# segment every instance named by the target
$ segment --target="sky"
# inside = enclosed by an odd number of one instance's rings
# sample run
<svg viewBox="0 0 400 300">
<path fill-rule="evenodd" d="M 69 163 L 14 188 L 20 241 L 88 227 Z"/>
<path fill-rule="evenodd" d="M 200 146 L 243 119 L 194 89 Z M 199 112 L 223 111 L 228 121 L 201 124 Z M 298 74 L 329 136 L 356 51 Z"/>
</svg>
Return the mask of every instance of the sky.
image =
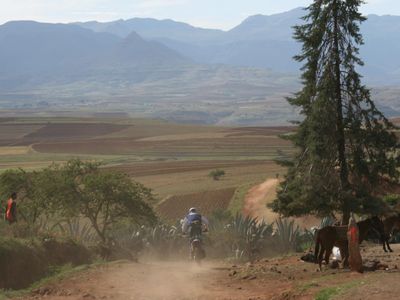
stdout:
<svg viewBox="0 0 400 300">
<path fill-rule="evenodd" d="M 195 26 L 207 28 L 230 29 L 237 25 L 250 15 L 261 14 L 268 15 L 285 11 L 310 4 L 313 0 L 0 0 L 0 24 L 13 20 L 33 20 L 43 22 L 58 22 L 62 23 L 93 20 L 102 21 L 110 21 L 118 19 L 127 19 L 135 17 L 149 17 L 159 19 L 171 19 L 188 23 Z M 400 0 L 366 0 L 367 3 L 362 6 L 361 11 L 365 14 L 383 14 L 400 15 Z"/>
</svg>

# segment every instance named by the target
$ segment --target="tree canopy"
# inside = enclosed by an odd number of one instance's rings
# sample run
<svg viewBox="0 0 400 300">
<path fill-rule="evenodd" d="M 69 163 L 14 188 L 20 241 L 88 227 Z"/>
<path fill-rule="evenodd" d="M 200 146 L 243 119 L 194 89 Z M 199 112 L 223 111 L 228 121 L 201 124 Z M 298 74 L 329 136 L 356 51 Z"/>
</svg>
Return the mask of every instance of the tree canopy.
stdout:
<svg viewBox="0 0 400 300">
<path fill-rule="evenodd" d="M 157 220 L 150 203 L 154 200 L 151 190 L 139 183 L 132 181 L 126 174 L 101 169 L 97 163 L 72 160 L 62 165 L 53 165 L 42 170 L 28 173 L 22 170 L 10 170 L 0 174 L 0 192 L 4 197 L 15 190 L 18 194 L 18 211 L 22 213 L 24 221 L 32 225 L 41 217 L 56 220 L 66 220 L 78 217 L 87 219 L 103 242 L 108 240 L 108 231 L 119 222 L 129 222 L 137 224 L 153 223 Z"/>
<path fill-rule="evenodd" d="M 344 224 L 348 221 L 350 212 L 375 213 L 379 211 L 379 199 L 373 191 L 382 179 L 398 182 L 400 161 L 399 152 L 399 142 L 394 132 L 395 127 L 378 109 L 371 99 L 370 91 L 361 82 L 361 77 L 356 70 L 364 64 L 359 57 L 359 46 L 363 44 L 360 25 L 365 19 L 359 12 L 359 6 L 364 2 L 360 0 L 315 0 L 307 9 L 307 15 L 303 18 L 304 24 L 295 27 L 294 38 L 302 44 L 302 52 L 294 59 L 304 63 L 302 70 L 303 89 L 288 100 L 291 105 L 299 108 L 304 118 L 298 125 L 296 133 L 289 136 L 299 151 L 293 160 L 284 162 L 289 168 L 288 173 L 279 188 L 277 198 L 271 205 L 274 210 L 286 216 L 309 214 L 324 215 L 341 212 Z"/>
</svg>

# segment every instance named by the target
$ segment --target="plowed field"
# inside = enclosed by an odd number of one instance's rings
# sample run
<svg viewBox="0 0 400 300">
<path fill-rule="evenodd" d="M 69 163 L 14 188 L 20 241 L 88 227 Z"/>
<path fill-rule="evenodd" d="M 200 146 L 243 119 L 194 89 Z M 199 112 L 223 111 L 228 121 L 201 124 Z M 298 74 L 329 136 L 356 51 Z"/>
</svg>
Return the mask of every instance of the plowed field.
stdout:
<svg viewBox="0 0 400 300">
<path fill-rule="evenodd" d="M 206 215 L 210 215 L 213 211 L 221 209 L 226 210 L 235 192 L 235 188 L 229 188 L 212 191 L 202 192 L 198 193 L 185 195 L 173 196 L 160 203 L 157 208 L 157 210 L 162 217 L 169 220 L 176 220 L 180 218 L 185 215 L 190 207 L 195 207 L 199 209 L 202 213 Z"/>
<path fill-rule="evenodd" d="M 121 165 L 123 166 L 110 167 L 111 170 L 116 170 L 124 173 L 129 175 L 133 177 L 144 176 L 158 175 L 187 172 L 203 170 L 210 170 L 218 168 L 223 168 L 246 166 L 251 166 L 263 164 L 268 162 L 262 161 L 258 161 L 254 160 L 248 161 L 235 160 L 231 161 L 220 161 L 214 160 L 212 161 L 180 161 L 152 162 L 145 162 L 147 163 L 139 162 L 140 163 Z"/>
<path fill-rule="evenodd" d="M 88 123 L 68 123 L 66 124 L 49 124 L 43 127 L 42 127 L 26 136 L 24 136 L 28 139 L 38 139 L 53 140 L 76 138 L 91 138 L 113 133 L 124 129 L 129 126 L 115 124 L 99 123 L 92 124 Z"/>
<path fill-rule="evenodd" d="M 239 138 L 200 139 L 165 141 L 141 141 L 126 139 L 103 139 L 61 142 L 45 142 L 33 145 L 34 150 L 45 153 L 62 153 L 85 154 L 132 154 L 145 157 L 164 157 L 168 158 L 191 157 L 205 158 L 214 157 L 245 157 L 249 158 L 254 157 L 273 157 L 277 155 L 278 151 L 292 152 L 292 147 L 289 142 L 275 137 L 266 137 L 262 138 L 256 137 Z"/>
</svg>

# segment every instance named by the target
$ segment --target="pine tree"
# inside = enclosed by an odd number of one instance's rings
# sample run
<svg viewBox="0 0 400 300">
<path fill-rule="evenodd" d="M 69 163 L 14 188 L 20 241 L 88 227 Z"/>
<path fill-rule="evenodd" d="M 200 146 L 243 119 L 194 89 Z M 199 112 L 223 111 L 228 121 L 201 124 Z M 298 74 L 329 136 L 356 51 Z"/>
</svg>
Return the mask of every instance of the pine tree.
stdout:
<svg viewBox="0 0 400 300">
<path fill-rule="evenodd" d="M 361 82 L 361 78 L 356 69 L 364 63 L 358 58 L 359 48 L 363 43 L 359 25 L 366 19 L 358 12 L 363 0 L 315 0 L 307 9 L 308 13 L 304 18 L 304 24 L 294 27 L 295 31 L 294 38 L 302 44 L 302 53 L 294 58 L 298 61 L 304 63 L 302 77 L 303 89 L 288 100 L 290 104 L 299 108 L 304 118 L 298 125 L 298 131 L 289 137 L 298 148 L 299 152 L 292 162 L 287 162 L 288 172 L 278 191 L 278 197 L 271 205 L 274 210 L 286 216 L 292 216 L 308 214 L 329 215 L 338 212 L 342 214 L 342 221 L 345 225 L 349 219 L 350 212 L 375 213 L 379 210 L 379 199 L 373 191 L 383 178 L 397 182 L 399 177 L 398 167 L 400 166 L 399 143 L 394 132 L 395 127 L 377 108 L 371 99 L 370 92 Z"/>
</svg>

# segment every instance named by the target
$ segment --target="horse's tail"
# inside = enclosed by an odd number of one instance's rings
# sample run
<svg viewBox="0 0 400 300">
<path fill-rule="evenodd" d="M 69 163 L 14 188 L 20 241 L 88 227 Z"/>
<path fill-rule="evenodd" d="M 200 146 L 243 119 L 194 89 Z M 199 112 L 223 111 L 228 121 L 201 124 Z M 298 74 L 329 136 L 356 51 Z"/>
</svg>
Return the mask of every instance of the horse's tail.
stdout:
<svg viewBox="0 0 400 300">
<path fill-rule="evenodd" d="M 315 243 L 314 258 L 314 262 L 317 263 L 318 263 L 318 259 L 320 248 L 320 243 L 321 245 L 319 234 L 319 229 L 316 233 Z"/>
</svg>

